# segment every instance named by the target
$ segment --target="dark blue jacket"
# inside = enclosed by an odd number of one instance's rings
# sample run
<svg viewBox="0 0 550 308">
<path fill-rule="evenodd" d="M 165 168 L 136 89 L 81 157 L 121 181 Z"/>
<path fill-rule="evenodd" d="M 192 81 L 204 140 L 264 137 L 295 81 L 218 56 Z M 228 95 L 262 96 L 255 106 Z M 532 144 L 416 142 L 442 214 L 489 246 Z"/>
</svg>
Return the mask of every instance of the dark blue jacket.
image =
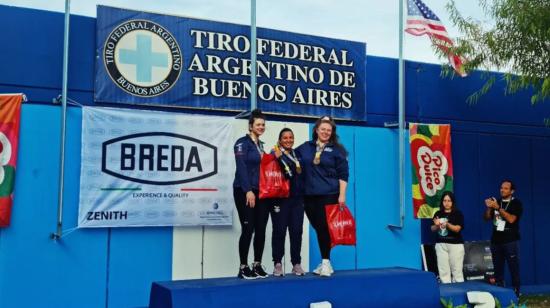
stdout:
<svg viewBox="0 0 550 308">
<path fill-rule="evenodd" d="M 234 145 L 234 151 L 236 166 L 235 178 L 233 184 L 234 187 L 240 188 L 245 192 L 253 190 L 258 190 L 259 186 L 259 173 L 261 157 L 254 142 L 248 134 L 246 136 L 239 138 Z M 260 147 L 263 153 L 263 144 L 260 140 Z"/>
<path fill-rule="evenodd" d="M 283 154 L 279 159 L 280 165 L 284 175 L 285 175 L 285 178 L 289 179 L 290 183 L 290 193 L 289 197 L 301 196 L 303 195 L 304 183 L 303 163 L 304 163 L 299 154 L 295 150 L 295 154 L 302 168 L 302 173 L 298 174 L 296 170 L 296 164 L 289 158 Z M 284 161 L 290 168 L 292 176 L 288 176 L 288 175 L 284 170 L 284 164 L 281 162 Z"/>
<path fill-rule="evenodd" d="M 296 149 L 296 150 L 301 157 L 303 162 L 303 176 L 305 180 L 304 191 L 304 195 L 324 195 L 339 194 L 339 180 L 348 181 L 349 173 L 348 161 L 343 151 L 339 148 L 330 143 L 326 145 L 322 154 L 320 164 L 316 166 L 313 162 L 316 151 L 316 143 L 313 141 L 307 141 Z"/>
</svg>

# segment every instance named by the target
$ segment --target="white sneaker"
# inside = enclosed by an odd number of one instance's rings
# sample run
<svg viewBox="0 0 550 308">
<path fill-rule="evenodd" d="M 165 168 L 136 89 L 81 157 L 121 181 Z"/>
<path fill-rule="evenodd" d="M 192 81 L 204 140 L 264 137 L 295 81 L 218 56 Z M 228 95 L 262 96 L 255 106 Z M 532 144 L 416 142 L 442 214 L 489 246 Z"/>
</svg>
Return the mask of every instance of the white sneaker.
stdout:
<svg viewBox="0 0 550 308">
<path fill-rule="evenodd" d="M 325 260 L 323 260 L 321 264 L 320 274 L 318 275 L 326 277 L 330 277 L 334 271 L 333 270 L 329 260 L 327 259 Z"/>
<path fill-rule="evenodd" d="M 328 266 L 330 270 L 331 275 L 333 272 L 334 274 L 334 270 L 329 260 L 328 262 Z"/>
<path fill-rule="evenodd" d="M 314 274 L 319 275 L 320 275 L 322 266 L 322 263 L 320 263 L 313 271 Z"/>
<path fill-rule="evenodd" d="M 328 268 L 329 268 L 330 274 L 334 273 L 334 271 L 333 267 L 332 267 L 329 259 L 323 259 L 321 263 L 313 270 L 313 273 L 317 275 L 321 275 L 321 270 L 323 266 L 324 263 L 327 264 Z"/>
</svg>

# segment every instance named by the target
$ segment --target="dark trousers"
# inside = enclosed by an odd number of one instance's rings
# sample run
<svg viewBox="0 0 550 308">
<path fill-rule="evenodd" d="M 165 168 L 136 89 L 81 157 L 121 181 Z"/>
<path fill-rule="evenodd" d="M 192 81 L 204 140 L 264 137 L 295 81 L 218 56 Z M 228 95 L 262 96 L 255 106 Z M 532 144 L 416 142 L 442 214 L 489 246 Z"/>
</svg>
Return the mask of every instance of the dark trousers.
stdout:
<svg viewBox="0 0 550 308">
<path fill-rule="evenodd" d="M 258 191 L 254 191 L 256 198 L 255 207 L 253 208 L 246 205 L 246 193 L 239 188 L 234 188 L 233 194 L 241 226 L 241 234 L 239 240 L 239 254 L 241 265 L 245 265 L 248 264 L 248 254 L 253 234 L 254 236 L 253 244 L 254 252 L 254 262 L 261 262 L 265 243 L 265 235 L 266 227 L 269 216 L 269 209 L 267 204 L 263 200 L 259 200 L 258 195 Z"/>
<path fill-rule="evenodd" d="M 513 286 L 517 293 L 519 293 L 520 285 L 520 269 L 519 242 L 518 241 L 502 244 L 491 244 L 491 249 L 494 268 L 496 285 L 504 286 L 504 263 L 507 262 L 509 270 L 511 274 Z"/>
<path fill-rule="evenodd" d="M 303 197 L 290 197 L 288 198 L 274 200 L 273 205 L 271 208 L 272 232 L 272 250 L 274 263 L 281 263 L 284 254 L 286 233 L 288 228 L 290 242 L 291 261 L 293 265 L 301 263 L 301 251 L 304 213 Z"/>
<path fill-rule="evenodd" d="M 325 209 L 325 205 L 338 203 L 338 194 L 334 195 L 327 195 L 305 196 L 304 199 L 304 204 L 305 212 L 311 224 L 316 232 L 321 255 L 322 259 L 330 259 L 331 244 Z"/>
</svg>

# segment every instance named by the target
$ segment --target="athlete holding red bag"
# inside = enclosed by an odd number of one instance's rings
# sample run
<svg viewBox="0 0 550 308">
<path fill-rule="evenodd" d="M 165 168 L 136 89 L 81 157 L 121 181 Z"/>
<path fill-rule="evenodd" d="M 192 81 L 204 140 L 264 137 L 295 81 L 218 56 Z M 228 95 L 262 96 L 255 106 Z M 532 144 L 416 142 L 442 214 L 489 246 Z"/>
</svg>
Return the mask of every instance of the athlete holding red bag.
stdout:
<svg viewBox="0 0 550 308">
<path fill-rule="evenodd" d="M 278 161 L 274 154 L 264 154 L 261 160 L 259 184 L 259 199 L 276 198 L 288 198 L 290 191 L 290 185 L 288 180 L 284 176 Z"/>
<path fill-rule="evenodd" d="M 330 276 L 334 272 L 330 260 L 331 240 L 325 206 L 333 204 L 345 205 L 347 185 L 349 174 L 349 169 L 346 149 L 339 143 L 336 131 L 336 124 L 328 117 L 324 117 L 316 121 L 313 131 L 312 141 L 306 142 L 297 148 L 298 155 L 303 158 L 303 175 L 305 180 L 304 195 L 305 212 L 316 232 L 322 259 L 321 263 L 313 272 L 321 276 Z"/>
<path fill-rule="evenodd" d="M 346 205 L 333 204 L 331 205 L 326 205 L 325 208 L 331 241 L 331 247 L 338 245 L 356 245 L 356 228 L 354 219 L 350 211 Z"/>
</svg>

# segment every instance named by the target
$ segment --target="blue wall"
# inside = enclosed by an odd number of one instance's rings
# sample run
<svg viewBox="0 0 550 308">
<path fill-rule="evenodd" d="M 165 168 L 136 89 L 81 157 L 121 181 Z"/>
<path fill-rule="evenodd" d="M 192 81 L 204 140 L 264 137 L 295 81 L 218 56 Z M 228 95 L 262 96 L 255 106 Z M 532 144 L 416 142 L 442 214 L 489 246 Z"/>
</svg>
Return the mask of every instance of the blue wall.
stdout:
<svg viewBox="0 0 550 308">
<path fill-rule="evenodd" d="M 57 217 L 60 129 L 60 107 L 24 104 L 22 109 L 19 150 L 15 188 L 15 198 L 11 226 L 0 230 L 0 307 L 108 307 L 123 307 L 144 306 L 148 301 L 148 292 L 152 281 L 171 279 L 172 250 L 172 228 L 108 229 L 94 229 L 74 230 L 77 224 L 79 180 L 80 174 L 80 146 L 81 108 L 69 108 L 68 116 L 63 223 L 65 236 L 59 241 L 50 240 L 50 234 L 56 230 Z"/>
<path fill-rule="evenodd" d="M 85 229 L 69 233 L 60 241 L 53 241 L 48 237 L 55 229 L 58 185 L 60 126 L 60 108 L 51 104 L 51 99 L 61 92 L 63 15 L 56 13 L 0 6 L 0 29 L 14 29 L 3 33 L 4 46 L 0 50 L 0 93 L 25 92 L 31 101 L 23 106 L 14 209 L 11 227 L 0 230 L 0 307 L 130 307 L 147 305 L 150 281 L 171 279 L 172 228 Z M 465 236 L 467 240 L 489 239 L 490 225 L 482 221 L 483 198 L 498 194 L 499 180 L 510 177 L 517 183 L 517 195 L 525 205 L 522 223 L 522 280 L 524 284 L 550 284 L 549 247 L 546 243 L 545 219 L 550 213 L 550 204 L 543 194 L 550 186 L 550 129 L 543 127 L 542 118 L 550 116 L 550 104 L 546 102 L 531 107 L 528 92 L 504 97 L 501 81 L 475 105 L 465 104 L 466 97 L 481 86 L 480 72 L 463 79 L 441 79 L 439 65 L 405 62 L 406 82 L 407 120 L 429 123 L 452 123 L 453 154 L 457 200 L 466 217 Z M 426 223 L 413 219 L 408 189 L 405 226 L 402 231 L 390 231 L 386 225 L 399 223 L 397 182 L 397 130 L 382 128 L 384 121 L 397 121 L 397 60 L 368 56 L 367 63 L 367 83 L 368 123 L 341 126 L 338 131 L 350 154 L 351 175 L 348 201 L 357 218 L 358 247 L 338 247 L 332 252 L 336 269 L 367 268 L 396 265 L 420 268 L 419 243 L 431 240 Z M 93 104 L 93 89 L 95 46 L 95 19 L 73 15 L 71 19 L 71 37 L 69 97 L 83 104 Z M 64 198 L 64 230 L 69 231 L 76 226 L 80 164 L 80 108 L 69 108 L 65 191 Z M 315 266 L 319 259 L 316 243 L 311 241 L 311 265 Z"/>
</svg>

